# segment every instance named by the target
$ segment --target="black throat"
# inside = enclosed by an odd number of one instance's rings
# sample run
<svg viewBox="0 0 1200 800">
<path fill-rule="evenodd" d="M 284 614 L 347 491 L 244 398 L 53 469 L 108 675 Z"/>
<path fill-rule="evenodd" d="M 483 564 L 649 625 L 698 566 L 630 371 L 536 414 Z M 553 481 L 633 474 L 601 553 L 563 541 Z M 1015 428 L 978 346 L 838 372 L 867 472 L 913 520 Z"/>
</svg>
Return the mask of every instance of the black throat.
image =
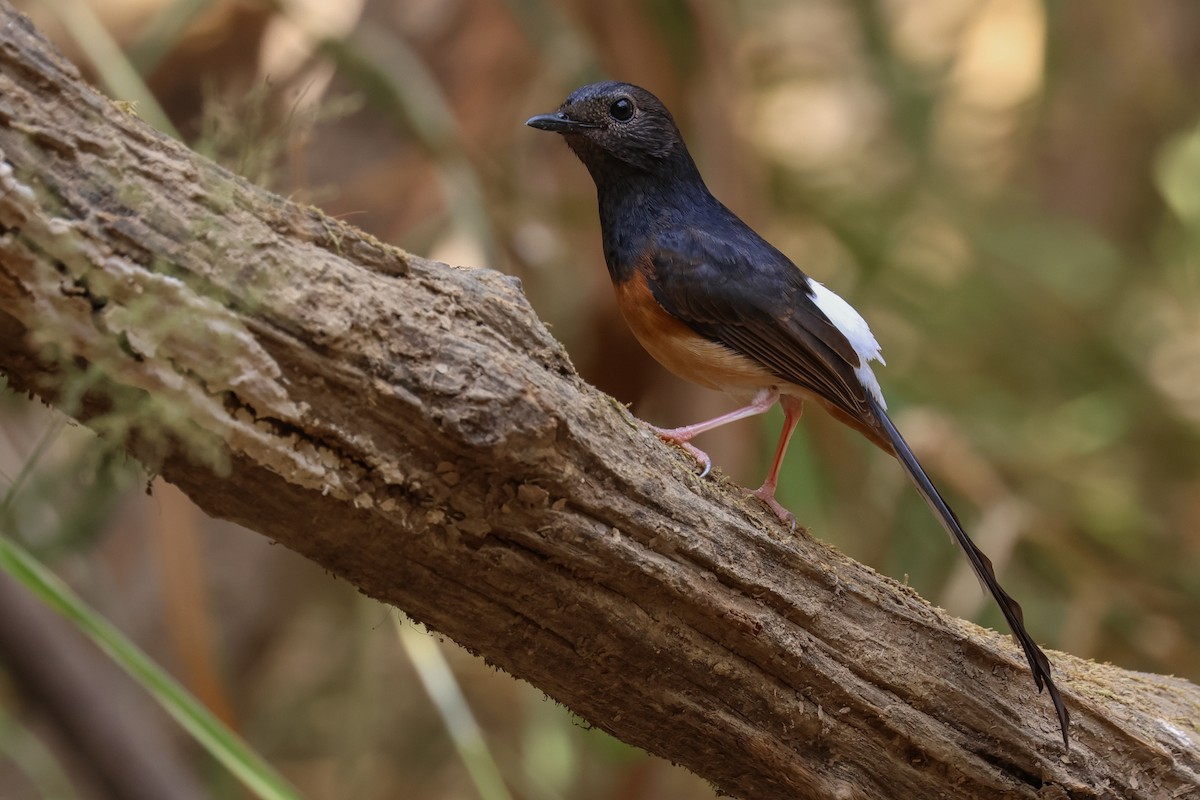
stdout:
<svg viewBox="0 0 1200 800">
<path fill-rule="evenodd" d="M 605 261 L 614 283 L 622 283 L 631 277 L 655 234 L 675 225 L 703 223 L 705 218 L 724 209 L 708 190 L 691 156 L 681 142 L 664 157 L 657 159 L 648 168 L 622 160 L 582 137 L 567 137 L 569 144 L 587 168 L 596 185 Z"/>
</svg>

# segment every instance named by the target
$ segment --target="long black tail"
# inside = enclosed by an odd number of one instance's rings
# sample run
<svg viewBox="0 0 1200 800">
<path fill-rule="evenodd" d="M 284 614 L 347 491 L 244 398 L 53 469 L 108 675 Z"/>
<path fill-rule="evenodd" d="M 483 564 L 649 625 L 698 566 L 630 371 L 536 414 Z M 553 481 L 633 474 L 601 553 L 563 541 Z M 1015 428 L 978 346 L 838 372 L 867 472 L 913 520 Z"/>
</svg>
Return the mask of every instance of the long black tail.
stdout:
<svg viewBox="0 0 1200 800">
<path fill-rule="evenodd" d="M 1020 605 L 1006 593 L 997 580 L 991 561 L 969 538 L 955 514 L 940 494 L 883 408 L 872 398 L 870 402 L 872 410 L 891 443 L 896 455 L 919 492 L 942 524 L 962 548 L 975 572 L 996 601 L 1025 654 L 1039 692 L 1046 686 L 1058 715 L 1065 747 L 1069 748 L 1068 731 L 1069 715 L 1052 677 L 1049 660 L 1026 630 Z"/>
</svg>

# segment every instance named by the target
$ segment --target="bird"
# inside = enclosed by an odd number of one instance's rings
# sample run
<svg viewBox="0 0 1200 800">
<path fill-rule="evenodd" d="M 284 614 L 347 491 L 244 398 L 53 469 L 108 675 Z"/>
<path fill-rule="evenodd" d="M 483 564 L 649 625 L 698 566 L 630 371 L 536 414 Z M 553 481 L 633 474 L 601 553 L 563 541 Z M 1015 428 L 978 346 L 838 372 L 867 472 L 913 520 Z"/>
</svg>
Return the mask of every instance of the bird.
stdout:
<svg viewBox="0 0 1200 800">
<path fill-rule="evenodd" d="M 1065 747 L 1069 749 L 1069 715 L 1052 675 L 1050 662 L 1025 627 L 1021 606 L 1001 587 L 989 558 L 973 542 L 886 412 L 886 404 L 871 362 L 883 363 L 880 346 L 863 317 L 844 299 L 808 275 L 713 196 L 704 181 L 670 112 L 654 94 L 634 84 L 604 80 L 574 90 L 555 112 L 530 117 L 525 125 L 560 135 L 592 176 L 597 193 L 603 253 L 622 315 L 644 349 L 669 371 L 691 382 L 728 393 L 746 404 L 713 419 L 672 429 L 649 426 L 662 439 L 686 449 L 697 461 L 703 477 L 711 471 L 712 459 L 690 442 L 699 434 L 740 419 L 763 413 L 779 402 L 785 415 L 782 430 L 765 481 L 751 493 L 785 523 L 794 526 L 794 517 L 775 497 L 782 460 L 807 400 L 814 403 L 897 459 L 934 515 L 962 549 L 975 573 L 995 600 L 1025 656 L 1039 692 L 1047 689 L 1057 714 Z"/>
</svg>

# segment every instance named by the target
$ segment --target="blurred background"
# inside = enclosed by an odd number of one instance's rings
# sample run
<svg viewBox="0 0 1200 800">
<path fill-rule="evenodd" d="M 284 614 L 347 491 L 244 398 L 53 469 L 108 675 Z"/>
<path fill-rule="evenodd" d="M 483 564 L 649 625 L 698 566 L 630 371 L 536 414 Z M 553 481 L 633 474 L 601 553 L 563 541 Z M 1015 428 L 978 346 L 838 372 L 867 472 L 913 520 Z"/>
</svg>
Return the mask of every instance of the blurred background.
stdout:
<svg viewBox="0 0 1200 800">
<path fill-rule="evenodd" d="M 878 372 L 897 422 L 1024 609 L 1031 632 L 1047 646 L 1129 668 L 1200 678 L 1200 4 L 1190 0 L 1095 3 L 1088 0 L 645 0 L 295 0 L 29 0 L 16 3 L 104 92 L 234 171 L 423 256 L 514 273 L 585 377 L 653 423 L 674 427 L 732 408 L 731 400 L 674 380 L 644 354 L 621 322 L 603 265 L 592 183 L 560 139 L 522 127 L 527 116 L 553 110 L 576 85 L 611 76 L 650 87 L 673 111 L 713 192 L 806 270 L 851 301 L 870 321 L 889 363 Z M 705 782 L 597 733 L 542 696 L 445 641 L 437 641 L 292 553 L 202 513 L 79 428 L 11 391 L 0 396 L 0 520 L 6 535 L 21 543 L 229 723 L 308 798 L 711 798 Z M 814 409 L 795 437 L 778 495 L 813 533 L 957 614 L 1003 630 L 1002 620 L 893 461 Z M 177 765 L 175 796 L 247 797 L 244 788 L 68 627 L 61 659 L 40 658 L 47 688 L 35 689 L 21 668 L 22 631 L 5 635 L 0 696 L 0 797 L 108 797 L 53 706 L 58 661 L 88 665 L 83 693 L 118 701 L 123 728 L 152 762 Z M 760 483 L 782 419 L 778 411 L 702 438 L 718 467 L 749 487 Z M 454 678 L 467 704 L 422 688 Z M 24 627 L 51 630 L 34 603 Z"/>
</svg>

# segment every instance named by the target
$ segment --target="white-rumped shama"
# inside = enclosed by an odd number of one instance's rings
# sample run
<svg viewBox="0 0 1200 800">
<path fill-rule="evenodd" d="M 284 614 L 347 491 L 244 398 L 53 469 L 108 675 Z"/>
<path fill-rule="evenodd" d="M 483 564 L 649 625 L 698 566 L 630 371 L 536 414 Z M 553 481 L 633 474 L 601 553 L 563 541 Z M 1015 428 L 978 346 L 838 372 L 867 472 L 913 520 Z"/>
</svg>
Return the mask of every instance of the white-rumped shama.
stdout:
<svg viewBox="0 0 1200 800">
<path fill-rule="evenodd" d="M 745 406 L 711 420 L 680 428 L 655 430 L 659 437 L 688 449 L 708 474 L 712 460 L 689 442 L 696 435 L 732 421 L 765 412 L 778 400 L 785 413 L 785 422 L 767 478 L 753 494 L 789 524 L 795 519 L 774 497 L 781 462 L 806 400 L 811 400 L 897 458 L 932 511 L 964 551 L 975 572 L 997 602 L 1026 657 L 1038 689 L 1047 688 L 1058 715 L 1064 743 L 1068 745 L 1068 712 L 1054 683 L 1048 659 L 1024 627 L 1022 608 L 1001 588 L 989 559 L 971 540 L 886 413 L 886 406 L 870 361 L 882 362 L 879 346 L 865 321 L 846 301 L 808 276 L 714 197 L 705 184 L 668 109 L 649 91 L 626 83 L 602 82 L 578 88 L 554 113 L 531 117 L 526 125 L 561 134 L 591 174 L 597 189 L 604 255 L 622 313 L 639 342 L 663 366 L 687 380 L 750 400 Z"/>
</svg>

